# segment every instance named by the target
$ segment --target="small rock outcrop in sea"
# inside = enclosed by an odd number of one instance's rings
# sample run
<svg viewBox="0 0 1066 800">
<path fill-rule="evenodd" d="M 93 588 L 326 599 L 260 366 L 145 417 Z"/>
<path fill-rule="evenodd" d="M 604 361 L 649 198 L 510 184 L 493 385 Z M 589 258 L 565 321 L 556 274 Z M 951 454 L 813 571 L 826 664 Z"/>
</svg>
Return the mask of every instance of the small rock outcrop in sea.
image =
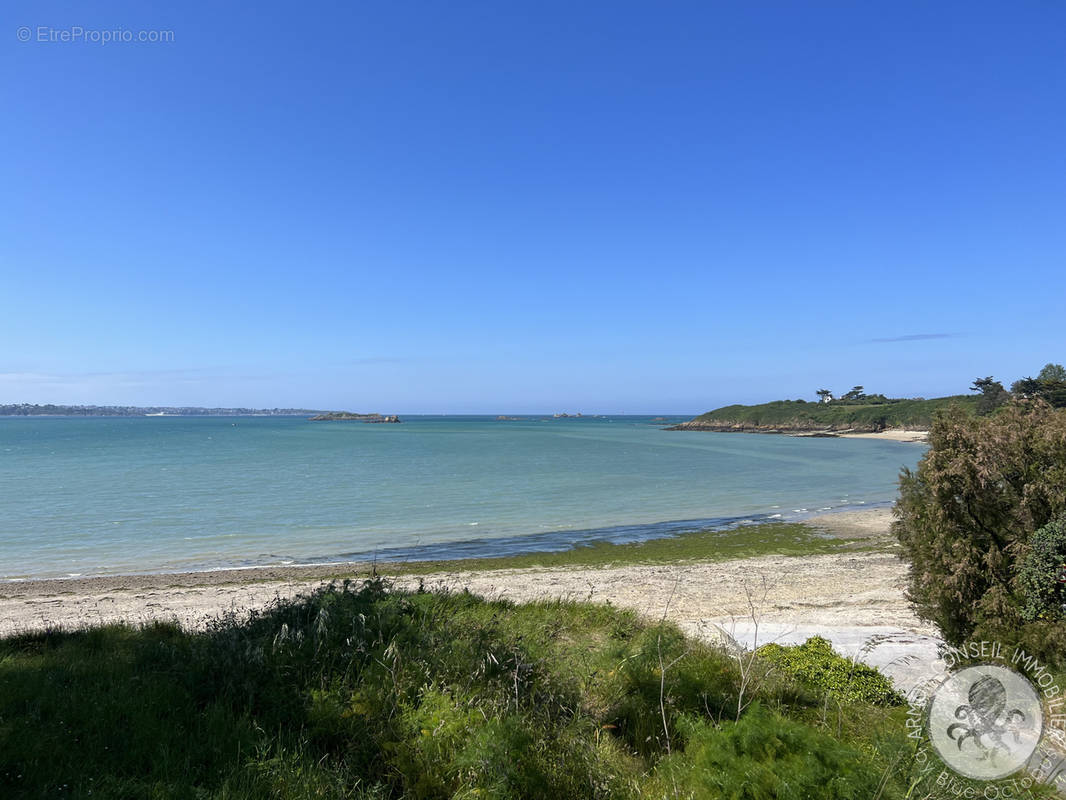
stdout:
<svg viewBox="0 0 1066 800">
<path fill-rule="evenodd" d="M 501 415 L 496 417 L 496 421 L 521 421 L 525 418 L 512 416 Z"/>
<path fill-rule="evenodd" d="M 382 415 L 378 413 L 364 414 L 349 412 L 329 412 L 310 417 L 310 421 L 356 421 L 366 423 L 400 423 L 401 421 L 397 415 Z"/>
</svg>

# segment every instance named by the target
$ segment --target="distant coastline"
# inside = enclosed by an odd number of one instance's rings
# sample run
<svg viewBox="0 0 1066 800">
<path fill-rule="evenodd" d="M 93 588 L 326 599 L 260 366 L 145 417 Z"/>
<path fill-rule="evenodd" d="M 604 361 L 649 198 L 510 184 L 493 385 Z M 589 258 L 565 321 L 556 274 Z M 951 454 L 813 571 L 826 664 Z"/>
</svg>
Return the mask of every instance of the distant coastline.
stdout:
<svg viewBox="0 0 1066 800">
<path fill-rule="evenodd" d="M 304 416 L 324 413 L 317 409 L 279 408 L 268 409 L 236 408 L 109 406 L 81 405 L 26 404 L 0 404 L 0 417 L 162 417 L 166 416 L 181 417 L 198 417 L 211 416 L 215 417 L 238 416 Z"/>
<path fill-rule="evenodd" d="M 752 426 L 724 424 L 720 425 L 690 421 L 663 429 L 669 431 L 696 431 L 726 433 L 749 433 L 792 436 L 799 438 L 859 438 L 906 442 L 928 442 L 929 428 L 891 428 L 873 429 L 865 427 L 851 428 L 829 428 L 794 426 Z"/>
<path fill-rule="evenodd" d="M 879 396 L 868 398 L 864 395 L 854 401 L 807 402 L 803 400 L 785 400 L 755 405 L 731 405 L 714 410 L 665 429 L 672 431 L 694 431 L 778 434 L 817 437 L 873 437 L 907 441 L 923 441 L 937 413 L 954 406 L 971 412 L 975 410 L 977 397 L 961 395 L 937 398 L 891 399 Z"/>
</svg>

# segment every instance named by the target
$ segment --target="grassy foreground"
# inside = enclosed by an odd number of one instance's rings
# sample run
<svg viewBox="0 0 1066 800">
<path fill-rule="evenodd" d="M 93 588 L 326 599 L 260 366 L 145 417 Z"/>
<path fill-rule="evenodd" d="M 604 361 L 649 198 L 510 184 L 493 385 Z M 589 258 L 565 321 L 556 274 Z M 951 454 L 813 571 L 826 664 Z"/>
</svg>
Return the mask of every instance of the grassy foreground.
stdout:
<svg viewBox="0 0 1066 800">
<path fill-rule="evenodd" d="M 76 632 L 41 632 L 0 640 L 0 797 L 209 798 L 859 798 L 932 797 L 936 772 L 915 787 L 914 742 L 906 737 L 905 709 L 877 672 L 853 669 L 823 646 L 788 655 L 776 650 L 761 658 L 743 657 L 685 638 L 674 625 L 644 623 L 633 613 L 597 604 L 489 602 L 465 593 L 403 592 L 376 580 L 355 586 L 331 586 L 301 600 L 282 602 L 247 619 L 221 618 L 206 632 L 190 633 L 171 625 L 111 626 Z"/>
</svg>

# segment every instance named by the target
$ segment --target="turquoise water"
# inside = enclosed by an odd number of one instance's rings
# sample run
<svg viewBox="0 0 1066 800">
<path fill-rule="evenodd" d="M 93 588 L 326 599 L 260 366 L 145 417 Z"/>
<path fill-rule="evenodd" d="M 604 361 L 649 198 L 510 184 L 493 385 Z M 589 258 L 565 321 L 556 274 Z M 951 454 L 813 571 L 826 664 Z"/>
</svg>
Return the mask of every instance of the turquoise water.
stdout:
<svg viewBox="0 0 1066 800">
<path fill-rule="evenodd" d="M 633 540 L 708 525 L 724 525 L 748 519 L 795 518 L 819 510 L 892 501 L 900 467 L 915 465 L 923 446 L 880 441 L 664 431 L 646 416 L 497 422 L 491 417 L 406 417 L 404 424 L 314 423 L 298 418 L 0 418 L 0 579 L 183 570 L 338 560 L 375 554 L 379 557 L 451 557 L 561 548 L 592 539 Z"/>
</svg>

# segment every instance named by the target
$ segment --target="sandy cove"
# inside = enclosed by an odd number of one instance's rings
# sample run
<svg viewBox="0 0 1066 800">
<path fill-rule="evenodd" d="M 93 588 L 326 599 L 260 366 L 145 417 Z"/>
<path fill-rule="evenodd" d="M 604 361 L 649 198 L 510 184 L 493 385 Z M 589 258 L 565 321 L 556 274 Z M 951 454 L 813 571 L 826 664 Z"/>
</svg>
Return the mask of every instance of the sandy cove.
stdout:
<svg viewBox="0 0 1066 800">
<path fill-rule="evenodd" d="M 821 437 L 870 439 L 888 441 L 919 443 L 924 443 L 928 441 L 929 431 L 914 429 L 887 429 L 879 432 L 853 432 L 845 430 L 839 431 L 831 430 L 789 434 L 798 437 Z"/>
<path fill-rule="evenodd" d="M 924 430 L 892 429 L 888 429 L 877 433 L 839 433 L 837 435 L 843 438 L 858 438 L 877 439 L 891 441 L 923 443 L 928 441 L 929 432 Z"/>
<path fill-rule="evenodd" d="M 690 633 L 706 638 L 721 638 L 724 630 L 743 643 L 796 642 L 817 634 L 829 638 L 842 653 L 856 653 L 875 636 L 889 639 L 861 657 L 883 668 L 905 685 L 917 666 L 928 669 L 936 660 L 936 630 L 915 616 L 903 594 L 906 566 L 892 553 L 859 551 L 796 557 L 770 555 L 727 561 L 589 568 L 534 568 L 435 573 L 422 578 L 426 586 L 470 591 L 483 596 L 518 601 L 559 598 L 608 602 L 656 619 L 665 616 Z M 240 613 L 312 591 L 344 570 L 343 564 L 323 566 L 232 570 L 214 572 L 30 581 L 0 584 L 0 635 L 57 626 L 67 628 L 114 622 L 175 621 L 189 628 L 202 628 L 211 618 L 227 611 Z M 823 515 L 807 523 L 847 538 L 886 535 L 891 513 L 886 508 Z M 400 587 L 416 587 L 419 577 L 400 577 L 394 581 Z"/>
</svg>

